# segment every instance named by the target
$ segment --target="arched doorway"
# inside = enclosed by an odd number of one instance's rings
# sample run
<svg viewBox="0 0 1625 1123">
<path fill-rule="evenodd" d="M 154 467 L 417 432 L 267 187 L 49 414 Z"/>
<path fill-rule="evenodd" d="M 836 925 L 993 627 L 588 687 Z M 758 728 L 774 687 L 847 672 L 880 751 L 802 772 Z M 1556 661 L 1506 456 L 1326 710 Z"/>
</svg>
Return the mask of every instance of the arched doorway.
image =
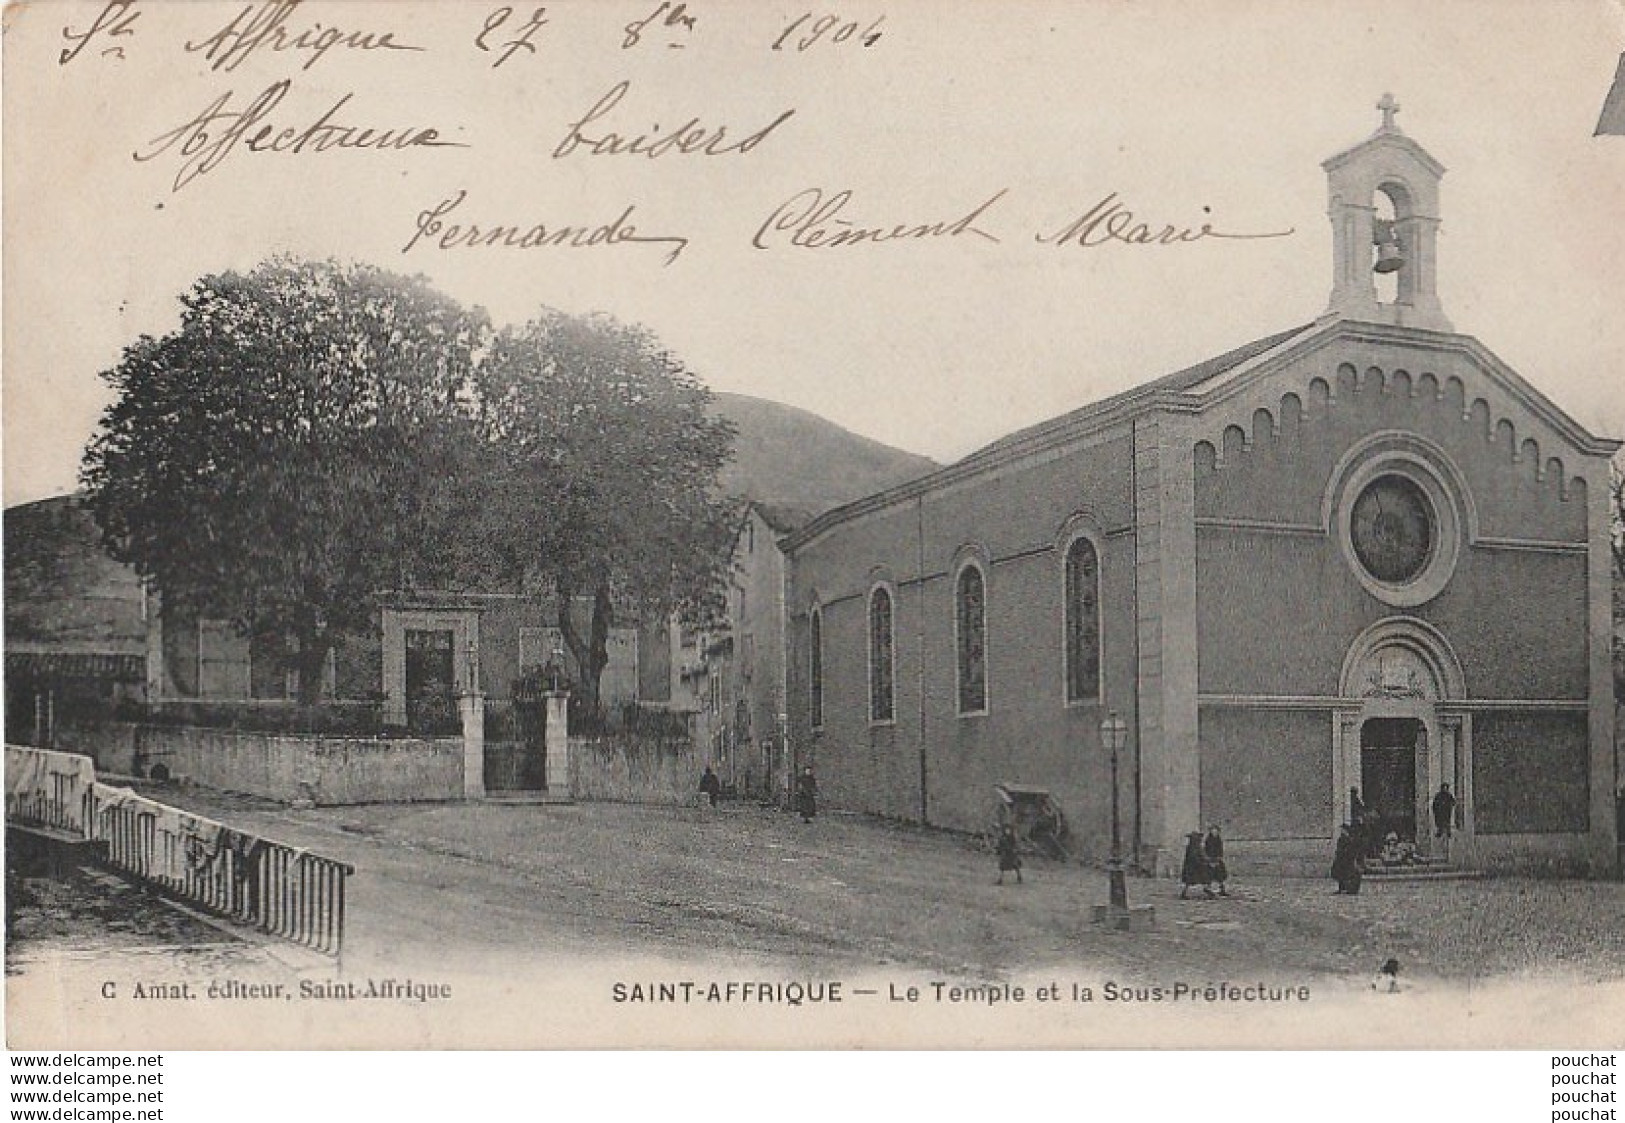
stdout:
<svg viewBox="0 0 1625 1123">
<path fill-rule="evenodd" d="M 1358 788 L 1367 807 L 1381 812 L 1383 834 L 1392 831 L 1427 855 L 1441 857 L 1442 845 L 1434 839 L 1429 809 L 1433 795 L 1443 783 L 1450 785 L 1465 813 L 1470 806 L 1470 774 L 1464 766 L 1466 754 L 1464 717 L 1449 705 L 1465 696 L 1461 668 L 1448 642 L 1435 628 L 1413 617 L 1392 617 L 1366 628 L 1350 647 L 1342 672 L 1334 752 L 1334 829 L 1349 818 L 1350 790 Z"/>
<path fill-rule="evenodd" d="M 1372 717 L 1363 720 L 1360 730 L 1360 788 L 1367 811 L 1381 824 L 1376 834 L 1396 833 L 1401 841 L 1425 844 L 1426 825 L 1418 820 L 1419 793 L 1426 791 L 1426 773 L 1427 753 L 1426 725 L 1415 717 Z"/>
</svg>

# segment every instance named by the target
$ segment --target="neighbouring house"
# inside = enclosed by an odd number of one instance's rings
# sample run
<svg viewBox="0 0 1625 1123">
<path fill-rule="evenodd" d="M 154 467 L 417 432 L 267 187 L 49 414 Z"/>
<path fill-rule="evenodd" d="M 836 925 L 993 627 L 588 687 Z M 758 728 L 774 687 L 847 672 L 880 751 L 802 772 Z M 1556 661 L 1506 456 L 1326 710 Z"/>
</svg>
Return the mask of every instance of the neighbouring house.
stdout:
<svg viewBox="0 0 1625 1123">
<path fill-rule="evenodd" d="M 55 745 L 61 725 L 107 720 L 139 706 L 144 699 L 144 659 L 147 603 L 135 572 L 109 558 L 100 546 L 100 531 L 78 497 L 66 495 L 7 509 L 4 516 L 5 662 L 6 739 L 13 744 Z"/>
<path fill-rule="evenodd" d="M 371 723 L 426 733 L 452 734 L 461 729 L 456 698 L 473 690 L 485 696 L 488 714 L 502 713 L 553 662 L 569 679 L 577 672 L 574 658 L 566 649 L 552 598 L 519 594 L 417 591 L 384 597 L 376 634 L 346 637 L 330 653 L 322 694 L 323 706 L 340 713 L 349 708 L 368 709 Z M 192 704 L 285 705 L 297 699 L 300 685 L 281 636 L 245 636 L 228 621 L 178 616 L 155 612 L 146 642 L 150 696 L 158 708 Z M 601 700 L 610 713 L 639 700 L 638 628 L 622 627 L 609 631 L 607 664 L 600 681 Z M 576 625 L 586 632 L 591 612 L 590 598 L 577 598 Z"/>
<path fill-rule="evenodd" d="M 1473 865 L 1562 865 L 1608 870 L 1616 861 L 1609 466 L 1621 443 L 1591 434 L 1475 338 L 1454 331 L 1435 293 L 1442 166 L 1386 115 L 1374 135 L 1325 162 L 1334 248 L 1331 302 L 1323 316 L 1005 438 L 936 473 L 825 513 L 789 536 L 789 715 L 797 752 L 817 765 L 821 793 L 840 806 L 974 831 L 989 826 L 994 785 L 1006 781 L 1051 790 L 1086 856 L 1109 852 L 1114 802 L 1120 806 L 1124 849 L 1148 867 L 1177 861 L 1185 833 L 1218 823 L 1239 860 L 1325 862 L 1357 788 L 1388 830 L 1443 858 L 1428 814 L 1433 794 L 1447 782 L 1459 801 L 1453 861 Z M 1127 727 L 1120 755 L 1109 750 L 1101 726 L 1113 714 Z"/>
<path fill-rule="evenodd" d="M 787 573 L 780 538 L 812 518 L 811 512 L 780 504 L 749 501 L 741 514 L 730 556 L 724 614 L 708 628 L 686 627 L 674 619 L 671 628 L 675 708 L 695 714 L 695 735 L 727 791 L 758 799 L 779 799 L 787 796 L 792 764 L 785 729 L 784 588 Z"/>
<path fill-rule="evenodd" d="M 726 612 L 734 644 L 720 687 L 719 715 L 728 722 L 729 778 L 743 793 L 762 798 L 787 798 L 794 766 L 786 736 L 785 585 L 788 565 L 779 540 L 811 520 L 813 512 L 798 507 L 754 501 L 747 506 L 734 545 Z"/>
</svg>

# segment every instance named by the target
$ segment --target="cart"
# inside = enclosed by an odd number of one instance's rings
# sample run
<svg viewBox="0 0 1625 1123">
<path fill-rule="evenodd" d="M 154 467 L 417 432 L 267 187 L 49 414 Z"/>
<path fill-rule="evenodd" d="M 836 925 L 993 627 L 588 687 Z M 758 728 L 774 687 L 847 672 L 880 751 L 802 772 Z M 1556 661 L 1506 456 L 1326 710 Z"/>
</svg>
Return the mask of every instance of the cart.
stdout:
<svg viewBox="0 0 1625 1123">
<path fill-rule="evenodd" d="M 996 801 L 989 839 L 994 844 L 1005 826 L 1013 827 L 1021 852 L 1036 853 L 1062 860 L 1070 858 L 1070 837 L 1064 814 L 1047 789 L 1009 783 L 1001 783 L 994 786 Z"/>
</svg>

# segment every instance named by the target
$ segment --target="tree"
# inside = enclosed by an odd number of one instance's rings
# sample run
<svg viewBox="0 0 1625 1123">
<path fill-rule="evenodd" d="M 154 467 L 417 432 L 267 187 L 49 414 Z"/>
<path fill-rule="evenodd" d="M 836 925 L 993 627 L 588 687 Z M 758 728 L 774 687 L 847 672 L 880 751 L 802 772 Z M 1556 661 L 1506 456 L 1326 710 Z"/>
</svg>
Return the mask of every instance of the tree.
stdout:
<svg viewBox="0 0 1625 1123">
<path fill-rule="evenodd" d="M 492 469 L 492 510 L 503 530 L 485 551 L 486 560 L 511 580 L 540 578 L 552 586 L 560 631 L 579 671 L 577 687 L 588 710 L 598 710 L 599 686 L 618 606 L 633 606 L 647 618 L 677 611 L 694 620 L 717 610 L 723 591 L 734 511 L 719 495 L 718 474 L 732 456 L 733 426 L 710 414 L 711 392 L 646 330 L 600 315 L 580 317 L 547 310 L 529 323 L 499 332 L 476 374 L 480 418 L 488 447 L 500 451 L 501 466 Z M 590 624 L 584 635 L 573 611 L 577 597 L 591 598 Z"/>
<path fill-rule="evenodd" d="M 475 357 L 488 334 L 482 311 L 468 312 L 426 284 L 365 266 L 274 259 L 245 274 L 228 272 L 201 278 L 184 297 L 181 327 L 163 338 L 140 337 L 104 377 L 116 395 L 83 459 L 81 479 L 109 550 L 153 582 L 169 607 L 231 620 L 245 633 L 290 637 L 303 702 L 319 698 L 326 658 L 338 635 L 374 629 L 378 594 L 455 566 L 442 526 L 453 503 L 439 481 L 463 476 L 454 468 L 473 431 L 467 396 Z"/>
</svg>

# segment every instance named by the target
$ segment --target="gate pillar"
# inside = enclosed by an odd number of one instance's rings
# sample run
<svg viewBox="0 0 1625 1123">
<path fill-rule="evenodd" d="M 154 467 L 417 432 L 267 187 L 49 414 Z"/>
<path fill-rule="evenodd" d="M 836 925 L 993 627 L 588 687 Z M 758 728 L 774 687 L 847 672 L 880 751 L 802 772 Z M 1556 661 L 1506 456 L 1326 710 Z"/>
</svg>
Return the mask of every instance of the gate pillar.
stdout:
<svg viewBox="0 0 1625 1123">
<path fill-rule="evenodd" d="M 459 706 L 462 723 L 463 761 L 463 798 L 470 800 L 482 799 L 485 795 L 484 772 L 484 695 L 477 691 L 469 691 L 459 695 Z"/>
</svg>

